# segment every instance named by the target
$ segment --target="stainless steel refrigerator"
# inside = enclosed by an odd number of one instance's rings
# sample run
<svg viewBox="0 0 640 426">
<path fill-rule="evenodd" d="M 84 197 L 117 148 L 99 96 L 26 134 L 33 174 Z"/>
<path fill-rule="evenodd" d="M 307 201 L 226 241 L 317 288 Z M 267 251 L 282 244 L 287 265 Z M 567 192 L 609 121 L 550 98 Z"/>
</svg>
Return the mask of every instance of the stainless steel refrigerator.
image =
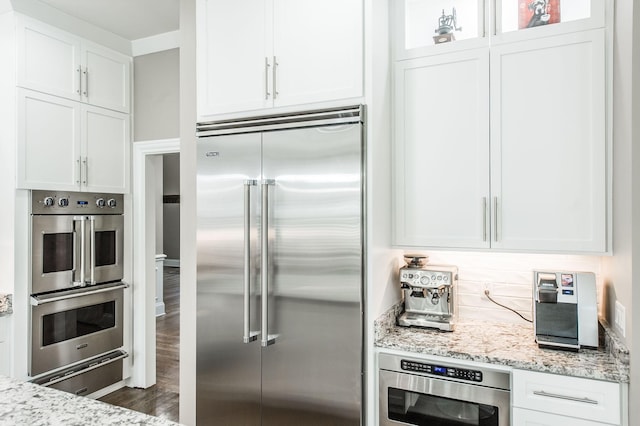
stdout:
<svg viewBox="0 0 640 426">
<path fill-rule="evenodd" d="M 363 373 L 363 261 L 363 106 L 317 111 L 298 115 L 261 117 L 233 122 L 198 123 L 197 213 L 198 218 L 197 349 L 197 423 L 204 425 L 351 425 L 363 423 L 362 395 Z"/>
</svg>

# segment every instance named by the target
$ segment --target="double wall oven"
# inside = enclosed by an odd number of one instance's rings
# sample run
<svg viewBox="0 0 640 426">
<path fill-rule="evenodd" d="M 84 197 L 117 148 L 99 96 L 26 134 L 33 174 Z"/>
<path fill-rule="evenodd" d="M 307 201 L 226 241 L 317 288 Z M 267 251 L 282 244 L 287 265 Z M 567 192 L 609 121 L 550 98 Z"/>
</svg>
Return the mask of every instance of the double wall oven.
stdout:
<svg viewBox="0 0 640 426">
<path fill-rule="evenodd" d="M 123 247 L 124 241 L 123 196 L 119 194 L 105 194 L 70 192 L 32 191 L 31 242 L 31 333 L 29 372 L 35 382 L 80 394 L 90 393 L 122 379 L 122 360 L 127 354 L 121 350 L 123 344 L 123 308 L 124 290 L 127 286 L 123 281 Z"/>
</svg>

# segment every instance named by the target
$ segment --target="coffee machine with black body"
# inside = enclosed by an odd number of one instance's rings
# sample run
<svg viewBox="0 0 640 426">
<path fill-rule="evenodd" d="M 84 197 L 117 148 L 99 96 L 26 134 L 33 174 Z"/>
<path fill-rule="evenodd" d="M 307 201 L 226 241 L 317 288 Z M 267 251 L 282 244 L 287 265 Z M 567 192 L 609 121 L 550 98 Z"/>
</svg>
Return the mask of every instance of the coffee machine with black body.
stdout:
<svg viewBox="0 0 640 426">
<path fill-rule="evenodd" d="M 457 286 L 458 274 L 457 267 L 448 265 L 427 265 L 426 256 L 416 255 L 406 255 L 404 260 L 408 263 L 400 269 L 400 281 L 403 294 L 405 311 L 398 319 L 398 324 L 402 326 L 412 326 L 434 328 L 446 331 L 453 331 L 457 320 Z"/>
</svg>

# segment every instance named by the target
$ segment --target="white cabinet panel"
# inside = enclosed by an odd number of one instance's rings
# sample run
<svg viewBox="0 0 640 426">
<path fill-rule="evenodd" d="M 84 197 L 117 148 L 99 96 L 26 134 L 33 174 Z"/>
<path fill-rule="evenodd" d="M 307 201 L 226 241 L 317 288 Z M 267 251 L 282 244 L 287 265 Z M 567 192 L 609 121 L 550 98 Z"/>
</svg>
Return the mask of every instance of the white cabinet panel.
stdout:
<svg viewBox="0 0 640 426">
<path fill-rule="evenodd" d="M 75 190 L 79 189 L 80 171 L 80 111 L 77 103 L 66 99 L 20 89 L 18 89 L 18 120 L 17 139 L 18 151 L 17 184 L 19 188 L 31 188 L 65 190 Z"/>
<path fill-rule="evenodd" d="M 125 55 L 27 17 L 23 17 L 16 22 L 18 56 L 17 77 L 18 86 L 94 105 L 125 112 L 130 112 L 130 100 L 131 58 Z"/>
<path fill-rule="evenodd" d="M 478 49 L 458 53 L 398 62 L 395 71 L 395 196 L 394 204 L 396 245 L 426 245 L 436 247 L 489 247 L 488 199 L 489 195 L 489 54 L 488 49 Z"/>
<path fill-rule="evenodd" d="M 512 424 L 519 426 L 598 426 L 602 426 L 604 423 L 571 417 L 563 416 L 537 411 L 530 410 L 519 408 L 512 408 Z"/>
<path fill-rule="evenodd" d="M 198 119 L 202 121 L 213 115 L 252 111 L 362 97 L 363 88 L 363 0 L 247 0 L 239 3 L 220 0 L 197 0 L 197 41 Z"/>
<path fill-rule="evenodd" d="M 82 71 L 82 92 L 83 100 L 89 104 L 124 112 L 130 112 L 130 101 L 131 59 L 127 56 L 92 43 L 84 42 L 83 59 L 84 67 Z"/>
<path fill-rule="evenodd" d="M 84 179 L 84 190 L 96 192 L 128 192 L 127 186 L 129 169 L 130 134 L 129 115 L 95 107 L 83 106 L 83 123 L 85 146 L 84 157 L 86 161 Z"/>
<path fill-rule="evenodd" d="M 58 31 L 43 24 L 37 24 L 30 20 L 20 19 L 17 25 L 17 49 L 18 53 L 17 76 L 19 86 L 71 99 L 80 99 L 80 39 L 64 32 Z"/>
<path fill-rule="evenodd" d="M 274 81 L 275 87 L 274 106 L 282 106 L 362 96 L 363 64 L 363 13 L 362 0 L 274 0 L 273 25 L 273 51 L 275 56 Z"/>
<path fill-rule="evenodd" d="M 218 114 L 229 112 L 262 109 L 270 105 L 271 99 L 267 92 L 270 76 L 268 67 L 272 62 L 268 29 L 266 15 L 267 3 L 263 0 L 227 1 L 222 0 L 202 0 L 197 3 L 198 10 L 197 17 L 198 36 L 197 47 L 198 111 L 199 115 Z"/>
<path fill-rule="evenodd" d="M 18 173 L 17 188 L 126 193 L 129 189 L 130 133 L 129 115 L 102 108 L 94 107 L 77 102 L 24 89 L 17 89 L 18 103 L 18 130 L 17 134 L 18 152 Z"/>
<path fill-rule="evenodd" d="M 512 374 L 512 402 L 513 406 L 562 416 L 573 417 L 610 424 L 621 424 L 621 392 L 619 384 L 611 382 L 518 370 L 514 370 Z"/>
<path fill-rule="evenodd" d="M 492 213 L 498 220 L 493 246 L 499 248 L 556 250 L 582 252 L 606 252 L 606 163 L 604 30 L 595 30 L 550 38 L 499 46 L 491 50 L 492 129 L 492 195 L 496 197 Z"/>
</svg>

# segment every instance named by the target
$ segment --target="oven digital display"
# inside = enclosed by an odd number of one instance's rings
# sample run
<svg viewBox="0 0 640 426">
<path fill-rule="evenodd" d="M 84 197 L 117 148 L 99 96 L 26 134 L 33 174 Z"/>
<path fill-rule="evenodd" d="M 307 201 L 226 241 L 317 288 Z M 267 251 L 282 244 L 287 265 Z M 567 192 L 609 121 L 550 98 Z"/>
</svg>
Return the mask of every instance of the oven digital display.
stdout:
<svg viewBox="0 0 640 426">
<path fill-rule="evenodd" d="M 433 366 L 433 371 L 435 374 L 439 374 L 446 375 L 447 373 L 447 368 L 445 367 L 437 366 Z"/>
<path fill-rule="evenodd" d="M 78 202 L 77 200 L 77 204 L 80 206 L 87 206 L 89 204 L 88 201 L 79 200 Z"/>
</svg>

